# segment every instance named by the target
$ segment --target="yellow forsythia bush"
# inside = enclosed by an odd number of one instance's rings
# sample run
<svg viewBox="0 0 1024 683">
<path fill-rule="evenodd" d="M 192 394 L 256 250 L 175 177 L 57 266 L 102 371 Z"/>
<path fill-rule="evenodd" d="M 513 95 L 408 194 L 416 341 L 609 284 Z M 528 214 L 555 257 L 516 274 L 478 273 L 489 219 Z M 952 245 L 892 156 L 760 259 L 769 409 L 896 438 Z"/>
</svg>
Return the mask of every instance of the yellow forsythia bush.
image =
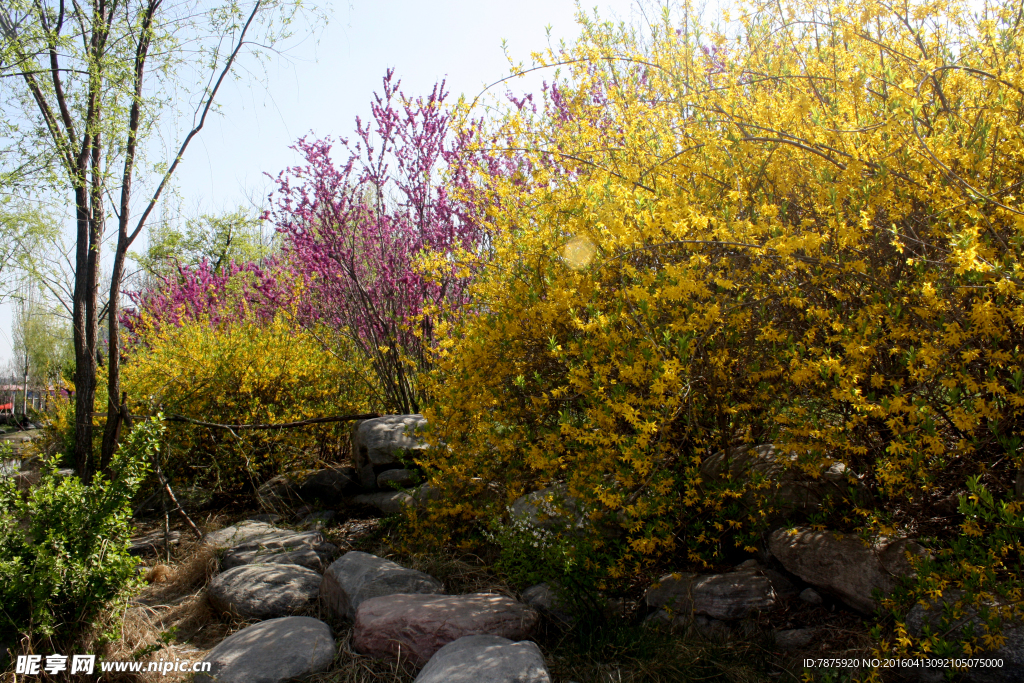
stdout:
<svg viewBox="0 0 1024 683">
<path fill-rule="evenodd" d="M 148 325 L 144 316 L 136 326 L 137 340 L 123 370 L 123 384 L 134 406 L 149 404 L 151 410 L 220 424 L 264 424 L 297 421 L 309 418 L 370 412 L 366 380 L 371 375 L 353 349 L 325 349 L 313 332 L 295 328 L 286 312 L 278 312 L 270 322 L 246 320 L 213 324 L 207 319 L 189 320 L 178 325 Z M 340 447 L 346 452 L 350 423 L 336 423 L 282 430 L 225 430 L 169 421 L 166 436 L 165 469 L 173 479 L 229 491 L 250 490 L 276 474 L 313 466 Z"/>
<path fill-rule="evenodd" d="M 723 563 L 727 549 L 753 548 L 772 511 L 765 480 L 705 481 L 699 464 L 725 447 L 773 443 L 811 478 L 837 462 L 846 464 L 850 487 L 809 521 L 842 530 L 915 535 L 934 548 L 935 562 L 921 566 L 918 584 L 888 603 L 896 609 L 950 586 L 1020 600 L 1022 506 L 1013 487 L 1022 467 L 1024 288 L 1024 24 L 1011 4 L 989 4 L 981 15 L 957 2 L 796 1 L 747 5 L 722 29 L 700 26 L 687 6 L 640 30 L 581 18 L 582 35 L 574 46 L 534 56 L 539 65 L 561 65 L 537 110 L 517 105 L 479 139 L 482 148 L 506 148 L 507 172 L 489 175 L 491 251 L 464 255 L 464 266 L 479 273 L 473 289 L 478 314 L 447 328 L 428 387 L 435 451 L 425 463 L 444 492 L 415 522 L 449 537 L 504 513 L 504 506 L 525 492 L 563 481 L 598 530 L 612 526 L 622 534 L 591 534 L 611 579 L 638 576 L 658 565 Z"/>
</svg>

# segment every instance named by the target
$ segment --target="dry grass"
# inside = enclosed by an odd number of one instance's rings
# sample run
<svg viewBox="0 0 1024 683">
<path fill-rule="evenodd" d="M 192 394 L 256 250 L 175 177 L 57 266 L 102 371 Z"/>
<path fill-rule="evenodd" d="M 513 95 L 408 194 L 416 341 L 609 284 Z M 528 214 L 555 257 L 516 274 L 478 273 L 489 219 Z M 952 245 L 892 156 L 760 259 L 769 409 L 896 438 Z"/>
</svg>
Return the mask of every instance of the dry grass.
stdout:
<svg viewBox="0 0 1024 683">
<path fill-rule="evenodd" d="M 228 636 L 254 622 L 235 619 L 217 614 L 208 603 L 205 588 L 218 569 L 218 560 L 215 550 L 195 540 L 182 521 L 173 527 L 187 538 L 176 548 L 170 563 L 165 563 L 162 556 L 149 558 L 145 576 L 149 585 L 137 596 L 111 616 L 107 623 L 116 627 L 114 640 L 105 646 L 102 657 L 108 660 L 130 660 L 146 662 L 179 660 L 193 662 L 201 660 L 209 650 Z M 186 679 L 190 674 L 169 671 L 165 676 L 155 671 L 138 674 L 106 674 L 106 680 L 173 683 Z M 221 527 L 225 520 L 217 517 L 211 517 L 204 521 L 204 527 L 209 530 Z M 100 651 L 96 640 L 93 648 L 84 651 Z"/>
<path fill-rule="evenodd" d="M 335 628 L 335 637 L 339 647 L 335 662 L 328 671 L 311 677 L 311 683 L 412 683 L 419 669 L 407 662 L 394 662 L 375 659 L 354 651 L 351 646 L 352 627 L 350 623 L 345 629 Z"/>
</svg>

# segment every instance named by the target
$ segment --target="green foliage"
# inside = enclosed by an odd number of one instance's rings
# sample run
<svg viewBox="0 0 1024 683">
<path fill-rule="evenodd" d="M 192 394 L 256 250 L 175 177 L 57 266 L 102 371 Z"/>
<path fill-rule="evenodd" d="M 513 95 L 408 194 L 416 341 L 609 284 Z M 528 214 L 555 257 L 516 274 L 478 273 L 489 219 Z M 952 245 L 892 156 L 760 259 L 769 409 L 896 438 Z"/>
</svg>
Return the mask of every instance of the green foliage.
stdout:
<svg viewBox="0 0 1024 683">
<path fill-rule="evenodd" d="M 58 462 L 62 461 L 69 464 L 74 462 L 75 416 L 75 406 L 72 398 L 58 395 L 49 404 L 43 418 L 43 437 L 39 446 L 39 451 L 48 457 L 56 458 Z"/>
<path fill-rule="evenodd" d="M 968 494 L 959 496 L 959 512 L 963 518 L 959 535 L 947 540 L 929 539 L 935 548 L 934 556 L 917 559 L 916 573 L 883 602 L 899 620 L 919 601 L 929 602 L 942 597 L 941 617 L 934 628 L 926 624 L 919 640 L 909 638 L 902 623 L 898 623 L 894 645 L 899 655 L 970 657 L 999 648 L 1004 644 L 1003 625 L 1024 618 L 1024 592 L 1019 582 L 1005 577 L 1020 577 L 1024 571 L 1024 544 L 1021 539 L 1024 531 L 1024 502 L 1017 500 L 998 500 L 981 481 L 981 475 L 967 478 Z M 978 617 L 979 624 L 963 623 L 964 616 Z"/>
<path fill-rule="evenodd" d="M 59 387 L 63 378 L 71 378 L 75 365 L 71 327 L 46 296 L 38 282 L 27 280 L 16 295 L 21 299 L 15 310 L 13 332 L 13 351 L 15 366 L 19 373 L 28 372 L 30 388 Z"/>
<path fill-rule="evenodd" d="M 500 556 L 494 567 L 516 585 L 524 587 L 544 582 L 554 583 L 569 575 L 577 564 L 574 555 L 574 548 L 570 538 L 563 534 L 558 534 L 544 528 L 532 525 L 521 519 L 513 518 L 509 523 L 494 521 L 486 537 L 500 547 Z"/>
<path fill-rule="evenodd" d="M 0 287 L 6 288 L 11 282 L 11 276 L 18 270 L 34 271 L 38 265 L 37 261 L 40 245 L 52 239 L 56 235 L 58 222 L 55 218 L 44 211 L 27 203 L 18 201 L 4 196 L 0 201 Z M 10 179 L 8 174 L 0 172 L 0 186 L 7 190 Z M 8 293 L 0 288 L 0 299 Z"/>
<path fill-rule="evenodd" d="M 0 479 L 0 641 L 12 638 L 49 639 L 54 643 L 66 643 L 101 616 L 109 603 L 137 585 L 135 559 L 129 553 L 131 501 L 149 471 L 149 461 L 157 453 L 164 428 L 161 418 L 136 425 L 112 462 L 112 479 L 98 474 L 88 486 L 76 476 L 60 476 L 52 459 L 43 469 L 39 483 L 28 492 L 17 491 L 13 478 Z"/>
<path fill-rule="evenodd" d="M 603 599 L 600 593 L 609 586 L 607 568 L 613 559 L 604 539 L 596 539 L 564 524 L 552 524 L 550 520 L 543 526 L 536 525 L 514 514 L 508 522 L 493 520 L 485 537 L 501 549 L 494 567 L 513 584 L 523 588 L 545 582 L 556 592 L 559 608 L 563 611 L 582 617 L 588 622 L 601 621 Z"/>
</svg>

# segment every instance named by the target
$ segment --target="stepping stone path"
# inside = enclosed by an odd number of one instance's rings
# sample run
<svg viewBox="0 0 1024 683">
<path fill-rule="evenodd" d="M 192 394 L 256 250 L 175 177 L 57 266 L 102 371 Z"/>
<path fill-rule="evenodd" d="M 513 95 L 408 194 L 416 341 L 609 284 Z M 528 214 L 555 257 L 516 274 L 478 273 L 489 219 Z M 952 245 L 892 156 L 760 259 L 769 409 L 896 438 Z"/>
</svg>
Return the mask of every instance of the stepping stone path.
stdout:
<svg viewBox="0 0 1024 683">
<path fill-rule="evenodd" d="M 247 564 L 259 563 L 270 564 L 296 564 L 321 573 L 337 552 L 337 546 L 328 543 L 318 531 L 297 532 L 278 528 L 261 522 L 244 522 L 235 527 L 230 527 L 208 535 L 205 541 L 219 548 L 229 545 L 221 561 L 221 568 L 225 570 Z M 224 534 L 229 528 L 235 530 L 228 534 Z"/>
<path fill-rule="evenodd" d="M 522 640 L 530 637 L 539 620 L 538 613 L 524 604 L 503 595 L 481 594 L 451 596 L 396 594 L 364 600 L 357 609 L 352 639 L 353 647 L 359 652 L 383 659 L 405 658 L 420 666 L 425 665 L 436 652 L 446 645 L 468 635 L 496 635 L 515 640 Z"/>
<path fill-rule="evenodd" d="M 355 621 L 352 644 L 360 652 L 382 659 L 408 658 L 424 668 L 417 683 L 551 683 L 539 648 L 532 642 L 512 642 L 529 637 L 540 619 L 536 610 L 506 596 L 485 594 L 448 596 L 438 579 L 371 554 L 353 551 L 330 563 L 339 550 L 316 530 L 297 532 L 273 526 L 282 517 L 266 513 L 206 535 L 203 544 L 222 554 L 221 571 L 208 585 L 207 597 L 216 610 L 249 619 L 267 619 L 237 632 L 220 643 L 203 660 L 212 664 L 211 672 L 195 674 L 196 683 L 282 683 L 329 669 L 338 649 L 328 625 L 310 617 L 291 616 L 308 608 L 319 597 L 334 617 Z M 358 469 L 334 468 L 313 473 L 300 485 L 284 476 L 260 489 L 268 498 L 284 500 L 299 496 L 333 500 L 342 496 L 354 504 L 373 505 L 389 515 L 438 495 L 428 484 L 409 491 L 380 491 L 348 498 L 359 478 L 365 489 L 393 482 L 406 487 L 420 475 L 404 467 L 402 458 L 426 446 L 413 432 L 426 421 L 418 414 L 366 420 L 357 426 L 353 446 Z M 318 526 L 332 518 L 306 507 L 297 518 L 303 525 Z"/>
<path fill-rule="evenodd" d="M 508 639 L 491 635 L 475 635 L 463 637 L 446 645 L 437 651 L 415 679 L 414 683 L 550 683 L 551 679 L 546 669 L 541 652 L 535 643 L 526 641 L 516 643 Z"/>
<path fill-rule="evenodd" d="M 203 661 L 211 663 L 211 672 L 195 674 L 195 683 L 276 683 L 325 671 L 335 659 L 336 646 L 329 625 L 309 617 L 285 617 L 261 622 L 241 630 L 226 639 L 210 651 Z"/>
<path fill-rule="evenodd" d="M 391 561 L 363 552 L 351 551 L 334 562 L 325 573 L 321 594 L 329 610 L 338 618 L 355 619 L 357 609 L 364 600 L 398 593 L 409 594 L 444 594 L 443 585 L 434 578 L 422 572 L 405 568 Z"/>
<path fill-rule="evenodd" d="M 246 618 L 265 619 L 295 614 L 303 610 L 319 595 L 322 578 L 320 574 L 302 566 L 283 564 L 254 564 L 239 566 L 217 575 L 208 586 L 209 602 L 220 612 Z"/>
</svg>

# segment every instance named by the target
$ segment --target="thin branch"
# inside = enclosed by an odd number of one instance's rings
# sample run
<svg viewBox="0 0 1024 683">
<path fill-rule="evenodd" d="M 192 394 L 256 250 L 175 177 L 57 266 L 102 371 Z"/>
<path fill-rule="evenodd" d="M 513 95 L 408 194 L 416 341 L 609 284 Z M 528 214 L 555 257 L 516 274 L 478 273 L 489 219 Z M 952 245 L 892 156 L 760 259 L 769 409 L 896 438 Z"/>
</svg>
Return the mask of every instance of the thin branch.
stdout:
<svg viewBox="0 0 1024 683">
<path fill-rule="evenodd" d="M 165 415 L 165 420 L 169 422 L 180 422 L 213 428 L 226 429 L 231 431 L 248 429 L 257 430 L 267 430 L 286 429 L 311 425 L 338 422 L 371 419 L 381 417 L 376 413 L 313 418 L 294 422 L 265 424 L 240 424 L 232 425 L 203 421 L 176 414 Z M 147 420 L 150 416 L 131 415 L 131 419 Z M 94 413 L 95 416 L 107 416 L 103 413 Z"/>
<path fill-rule="evenodd" d="M 182 143 L 173 162 L 164 175 L 158 187 L 151 198 L 135 229 L 128 238 L 128 245 L 132 244 L 140 232 L 163 191 L 181 160 L 185 151 L 194 136 L 199 133 L 203 127 L 207 116 L 212 106 L 217 93 L 225 78 L 230 71 L 237 56 L 245 42 L 245 36 L 257 14 L 264 0 L 258 0 L 255 5 L 241 32 L 237 43 L 221 72 L 212 91 L 207 98 L 198 124 L 191 130 Z"/>
</svg>

